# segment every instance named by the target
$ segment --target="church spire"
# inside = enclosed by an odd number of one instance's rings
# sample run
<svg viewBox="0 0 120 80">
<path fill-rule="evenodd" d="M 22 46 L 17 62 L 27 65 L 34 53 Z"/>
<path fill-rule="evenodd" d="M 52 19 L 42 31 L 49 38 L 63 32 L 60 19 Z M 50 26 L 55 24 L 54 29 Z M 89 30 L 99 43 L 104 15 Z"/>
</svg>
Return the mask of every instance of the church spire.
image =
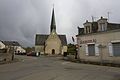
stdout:
<svg viewBox="0 0 120 80">
<path fill-rule="evenodd" d="M 55 16 L 54 11 L 54 7 L 53 5 L 52 17 L 51 21 L 50 32 L 55 31 L 56 33 L 56 29 Z"/>
</svg>

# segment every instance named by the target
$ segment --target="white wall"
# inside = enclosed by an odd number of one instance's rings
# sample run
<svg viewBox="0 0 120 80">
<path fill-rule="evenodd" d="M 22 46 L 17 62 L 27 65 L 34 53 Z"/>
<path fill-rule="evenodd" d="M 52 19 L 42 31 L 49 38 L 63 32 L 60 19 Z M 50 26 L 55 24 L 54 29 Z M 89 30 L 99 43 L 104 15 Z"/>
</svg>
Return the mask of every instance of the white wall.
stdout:
<svg viewBox="0 0 120 80">
<path fill-rule="evenodd" d="M 17 48 L 16 51 L 18 52 L 19 51 L 23 53 L 25 53 L 27 51 L 20 46 L 15 47 Z"/>
<path fill-rule="evenodd" d="M 5 46 L 0 40 L 0 49 L 1 49 L 5 48 Z"/>
</svg>

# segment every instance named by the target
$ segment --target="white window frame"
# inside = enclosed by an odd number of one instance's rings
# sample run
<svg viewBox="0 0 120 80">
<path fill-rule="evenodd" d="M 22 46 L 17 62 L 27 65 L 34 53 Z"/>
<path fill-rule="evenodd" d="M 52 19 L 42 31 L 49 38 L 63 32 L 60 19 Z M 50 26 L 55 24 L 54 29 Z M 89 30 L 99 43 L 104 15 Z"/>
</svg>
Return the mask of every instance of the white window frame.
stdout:
<svg viewBox="0 0 120 80">
<path fill-rule="evenodd" d="M 99 56 L 100 54 L 99 44 L 95 44 L 95 56 Z"/>
<path fill-rule="evenodd" d="M 101 31 L 104 31 L 104 26 L 105 26 L 102 22 L 101 27 Z"/>
<path fill-rule="evenodd" d="M 115 40 L 111 41 L 111 43 L 115 43 L 120 42 L 120 40 Z"/>
<path fill-rule="evenodd" d="M 85 47 L 85 55 L 88 56 L 89 55 L 88 50 L 88 44 L 86 44 Z"/>
<path fill-rule="evenodd" d="M 89 54 L 88 49 L 88 45 L 90 44 L 94 44 L 95 46 L 95 56 L 99 56 L 100 54 L 99 44 L 92 43 L 87 43 L 85 46 L 85 52 L 88 57 Z"/>
<path fill-rule="evenodd" d="M 113 48 L 112 43 L 108 43 L 109 52 L 109 56 L 112 56 L 110 57 L 114 56 L 113 53 Z"/>
<path fill-rule="evenodd" d="M 100 23 L 100 26 L 98 31 L 106 31 L 107 29 L 105 23 Z"/>
<path fill-rule="evenodd" d="M 112 43 L 116 43 L 120 42 L 120 40 L 113 40 L 109 43 L 108 44 L 109 50 L 109 54 L 111 57 L 115 55 L 114 54 Z"/>
</svg>

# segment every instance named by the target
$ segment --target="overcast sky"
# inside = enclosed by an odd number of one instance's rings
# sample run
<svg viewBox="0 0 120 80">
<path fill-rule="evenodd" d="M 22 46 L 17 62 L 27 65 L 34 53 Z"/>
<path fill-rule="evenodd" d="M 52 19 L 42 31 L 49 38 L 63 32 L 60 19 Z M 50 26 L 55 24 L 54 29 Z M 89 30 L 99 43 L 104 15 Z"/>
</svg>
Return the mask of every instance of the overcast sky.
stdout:
<svg viewBox="0 0 120 80">
<path fill-rule="evenodd" d="M 83 27 L 83 23 L 87 20 L 91 21 L 91 16 L 97 17 L 95 19 L 95 20 L 100 19 L 98 18 L 102 16 L 104 17 L 108 17 L 106 12 L 110 12 L 110 20 L 108 21 L 113 22 L 120 23 L 120 1 L 118 0 L 0 0 L 0 40 L 15 40 L 19 42 L 24 46 L 34 46 L 35 40 L 35 34 L 49 34 L 50 28 L 51 17 L 53 4 L 54 2 L 55 8 L 55 13 L 57 29 L 57 33 L 60 34 L 66 34 L 67 36 L 68 43 L 72 42 L 72 41 L 71 37 L 76 35 L 77 33 L 77 26 Z"/>
</svg>

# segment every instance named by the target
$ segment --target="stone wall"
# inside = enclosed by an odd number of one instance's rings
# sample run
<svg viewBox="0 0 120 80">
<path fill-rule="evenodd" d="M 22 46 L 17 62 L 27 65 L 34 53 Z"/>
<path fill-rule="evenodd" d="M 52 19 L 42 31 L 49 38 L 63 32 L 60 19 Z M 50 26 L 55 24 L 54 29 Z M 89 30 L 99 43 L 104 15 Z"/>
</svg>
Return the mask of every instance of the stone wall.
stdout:
<svg viewBox="0 0 120 80">
<path fill-rule="evenodd" d="M 12 61 L 14 58 L 14 48 L 10 47 L 12 48 L 4 49 L 0 49 L 0 62 L 5 62 Z"/>
</svg>

